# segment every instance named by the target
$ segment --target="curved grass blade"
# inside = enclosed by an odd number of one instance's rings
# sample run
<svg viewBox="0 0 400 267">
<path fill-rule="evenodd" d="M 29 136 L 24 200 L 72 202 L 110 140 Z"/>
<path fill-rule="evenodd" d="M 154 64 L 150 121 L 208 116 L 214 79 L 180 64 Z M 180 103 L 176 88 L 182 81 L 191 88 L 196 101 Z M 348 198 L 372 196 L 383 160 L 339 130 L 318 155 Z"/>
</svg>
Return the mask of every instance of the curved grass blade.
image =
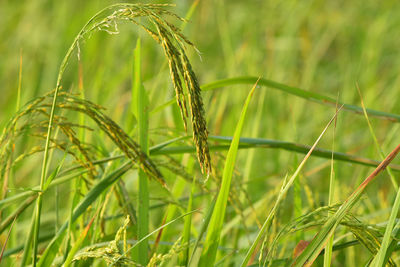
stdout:
<svg viewBox="0 0 400 267">
<path fill-rule="evenodd" d="M 202 254 L 199 262 L 199 266 L 210 266 L 214 265 L 215 260 L 224 219 L 227 202 L 230 190 L 230 186 L 232 178 L 238 150 L 240 137 L 245 120 L 246 113 L 251 99 L 254 93 L 258 81 L 257 80 L 247 97 L 238 122 L 235 131 L 227 156 L 224 168 L 221 185 L 216 203 L 211 218 Z"/>
<path fill-rule="evenodd" d="M 36 195 L 28 198 L 20 205 L 16 209 L 13 213 L 6 218 L 2 220 L 2 221 L 0 224 L 0 235 L 20 214 L 24 211 L 30 206 L 36 198 Z"/>
<path fill-rule="evenodd" d="M 37 186 L 31 189 L 26 191 L 19 194 L 14 195 L 2 200 L 0 200 L 0 208 L 2 208 L 22 198 L 33 196 L 36 198 L 37 196 L 37 192 L 39 191 L 39 187 Z M 81 175 L 88 172 L 87 170 L 82 170 L 84 171 L 80 171 L 69 174 L 66 174 L 58 178 L 53 180 L 49 185 L 48 188 L 51 188 L 57 185 L 64 183 Z"/>
<path fill-rule="evenodd" d="M 314 150 L 322 137 L 325 133 L 330 125 L 335 120 L 340 109 L 336 111 L 336 112 L 332 119 L 328 123 L 309 151 L 300 164 L 296 170 L 286 183 L 286 179 L 285 179 L 280 192 L 276 200 L 274 205 L 259 232 L 256 238 L 247 253 L 241 264 L 242 267 L 245 267 L 249 262 L 252 256 L 255 252 L 257 246 L 259 242 L 264 235 L 267 230 L 272 222 L 272 221 L 275 216 L 276 211 L 280 203 L 287 192 L 297 177 Z"/>
<path fill-rule="evenodd" d="M 387 170 L 388 172 L 395 190 L 397 190 L 396 198 L 391 211 L 388 223 L 385 229 L 384 237 L 383 237 L 381 246 L 378 252 L 375 256 L 370 266 L 386 266 L 386 262 L 389 258 L 388 249 L 391 239 L 391 235 L 394 227 L 396 218 L 400 207 L 400 191 L 395 177 L 390 167 L 388 165 Z M 368 124 L 369 130 L 371 134 L 374 141 L 375 145 L 382 160 L 384 160 L 384 154 L 382 149 L 377 139 L 366 110 L 359 86 L 357 83 L 356 87 L 359 94 L 364 115 Z"/>
<path fill-rule="evenodd" d="M 262 148 L 278 148 L 289 151 L 293 151 L 298 153 L 307 154 L 311 147 L 304 145 L 290 142 L 256 138 L 240 138 L 239 149 Z M 368 166 L 378 166 L 380 162 L 375 160 L 339 152 L 333 152 L 332 151 L 319 148 L 315 148 L 312 156 L 331 159 L 333 153 L 334 159 L 346 162 Z M 190 139 L 190 135 L 169 140 L 161 144 L 153 146 L 149 150 L 151 155 L 162 155 L 190 153 L 195 153 L 195 148 L 187 146 L 167 147 L 178 141 Z M 31 191 L 27 191 L 22 193 L 11 196 L 5 199 L 0 200 L 0 209 L 22 198 L 28 197 L 35 194 L 39 189 L 39 187 L 34 187 Z M 66 182 L 87 172 L 87 169 L 69 174 L 65 174 L 66 170 L 56 179 L 50 183 L 49 188 Z M 232 137 L 222 136 L 210 136 L 209 139 L 228 143 L 232 142 Z M 209 150 L 213 151 L 228 150 L 230 145 L 211 145 Z M 120 155 L 113 157 L 93 162 L 94 165 L 99 164 L 113 160 L 127 157 L 124 155 Z M 400 171 L 400 166 L 395 164 L 391 164 L 391 169 L 396 172 Z M 83 166 L 77 166 L 70 170 L 72 171 Z"/>
<path fill-rule="evenodd" d="M 385 169 L 396 156 L 400 151 L 400 143 L 381 163 L 361 184 L 349 197 L 340 207 L 328 220 L 306 248 L 297 258 L 292 261 L 292 265 L 296 267 L 304 266 L 309 266 L 313 263 L 320 253 L 325 246 L 328 240 L 333 233 L 340 221 L 345 217 L 347 213 L 354 205 L 358 201 L 366 187 L 373 179 Z"/>
<path fill-rule="evenodd" d="M 5 241 L 4 242 L 4 243 L 1 250 L 0 257 L 0 263 L 1 263 L 4 253 L 6 246 L 10 237 L 11 232 L 12 230 L 17 217 L 15 217 L 11 225 Z"/>
<path fill-rule="evenodd" d="M 310 146 L 291 142 L 258 138 L 240 138 L 239 149 L 264 148 L 283 149 L 281 150 L 291 151 L 303 154 L 307 154 L 311 148 Z M 331 159 L 333 153 L 334 159 L 335 160 L 358 164 L 368 166 L 377 166 L 381 163 L 376 160 L 357 156 L 340 152 L 331 152 L 333 151 L 321 148 L 315 148 L 312 156 Z M 150 148 L 150 155 L 164 155 L 188 153 L 195 153 L 195 149 L 191 146 L 167 146 L 174 143 L 177 139 L 172 140 L 164 143 L 165 145 L 159 147 L 158 145 Z M 209 140 L 214 140 L 220 143 L 229 143 L 232 141 L 232 137 L 226 136 L 213 136 L 209 135 Z M 229 145 L 210 145 L 210 151 L 221 151 L 229 149 Z M 400 171 L 400 166 L 394 164 L 390 166 L 393 171 Z M 181 137 L 178 141 L 184 139 L 188 139 L 189 137 L 185 138 Z"/>
<path fill-rule="evenodd" d="M 320 94 L 313 92 L 308 91 L 295 87 L 290 86 L 270 80 L 261 78 L 259 82 L 259 86 L 264 86 L 276 89 L 301 98 L 315 102 L 321 104 L 327 105 L 336 106 L 336 99 Z M 238 77 L 220 80 L 206 84 L 201 87 L 203 91 L 213 90 L 219 88 L 233 85 L 242 84 L 254 84 L 258 77 L 246 76 Z M 395 122 L 400 122 L 400 115 L 370 109 L 365 109 L 369 115 L 389 120 Z M 363 114 L 363 109 L 358 106 L 337 102 L 339 106 L 343 105 L 343 109 L 360 114 Z"/>
</svg>

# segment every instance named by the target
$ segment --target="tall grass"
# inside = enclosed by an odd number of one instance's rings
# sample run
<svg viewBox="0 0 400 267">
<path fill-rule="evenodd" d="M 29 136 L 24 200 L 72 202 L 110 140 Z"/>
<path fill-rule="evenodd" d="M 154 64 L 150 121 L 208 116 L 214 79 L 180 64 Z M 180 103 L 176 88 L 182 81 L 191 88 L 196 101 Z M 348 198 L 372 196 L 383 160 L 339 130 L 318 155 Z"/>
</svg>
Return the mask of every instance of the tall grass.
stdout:
<svg viewBox="0 0 400 267">
<path fill-rule="evenodd" d="M 0 263 L 5 266 L 266 266 L 336 266 L 344 263 L 348 266 L 381 266 L 398 264 L 399 236 L 397 216 L 400 204 L 398 189 L 399 162 L 396 156 L 399 150 L 398 55 L 396 30 L 400 24 L 398 17 L 399 4 L 391 1 L 380 4 L 369 2 L 324 3 L 296 1 L 265 1 L 258 4 L 210 0 L 161 4 L 120 3 L 103 8 L 104 3 L 69 1 L 56 4 L 46 1 L 10 2 L 0 4 L 1 45 L 0 80 L 3 89 L 0 101 L 0 179 L 2 187 L 0 202 Z M 327 130 L 334 121 L 336 129 Z M 332 97 L 339 90 L 339 98 Z"/>
<path fill-rule="evenodd" d="M 208 227 L 206 239 L 205 241 L 202 255 L 200 259 L 199 266 L 205 266 L 214 265 L 220 238 L 220 236 L 223 226 L 226 208 L 235 164 L 237 155 L 241 132 L 245 122 L 246 114 L 250 101 L 253 96 L 258 80 L 250 92 L 243 107 L 243 109 L 234 133 L 233 139 L 228 152 L 224 168 L 221 185 L 215 205 L 213 209 L 211 219 Z"/>
</svg>

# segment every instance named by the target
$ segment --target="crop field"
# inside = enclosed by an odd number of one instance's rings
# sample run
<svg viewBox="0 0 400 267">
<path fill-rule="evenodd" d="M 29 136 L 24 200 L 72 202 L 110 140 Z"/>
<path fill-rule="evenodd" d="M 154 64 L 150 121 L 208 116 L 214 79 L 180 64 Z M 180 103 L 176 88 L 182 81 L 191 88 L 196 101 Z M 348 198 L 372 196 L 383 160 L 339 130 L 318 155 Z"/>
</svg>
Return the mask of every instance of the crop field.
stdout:
<svg viewBox="0 0 400 267">
<path fill-rule="evenodd" d="M 0 4 L 0 266 L 202 266 L 224 266 L 397 266 L 400 262 L 400 190 L 400 33 L 400 2 L 396 1 L 239 0 L 133 1 L 122 3 L 113 0 L 65 1 L 36 0 L 2 0 Z"/>
</svg>

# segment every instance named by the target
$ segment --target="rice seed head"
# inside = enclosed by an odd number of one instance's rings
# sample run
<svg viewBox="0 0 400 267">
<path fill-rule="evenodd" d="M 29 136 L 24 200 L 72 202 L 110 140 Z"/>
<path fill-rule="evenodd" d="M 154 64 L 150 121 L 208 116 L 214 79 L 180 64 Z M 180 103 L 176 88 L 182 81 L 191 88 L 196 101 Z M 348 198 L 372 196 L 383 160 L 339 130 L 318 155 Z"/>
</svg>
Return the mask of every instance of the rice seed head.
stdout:
<svg viewBox="0 0 400 267">
<path fill-rule="evenodd" d="M 193 44 L 186 38 L 178 28 L 164 18 L 164 16 L 173 17 L 181 21 L 185 20 L 165 8 L 171 5 L 159 4 L 117 4 L 105 9 L 92 18 L 77 37 L 75 46 L 89 33 L 100 30 L 113 34 L 118 33 L 117 21 L 127 21 L 139 26 L 143 29 L 157 42 L 161 45 L 168 62 L 172 83 L 175 91 L 176 101 L 179 108 L 185 129 L 187 129 L 188 110 L 190 110 L 191 123 L 194 143 L 196 147 L 197 155 L 203 173 L 210 174 L 211 170 L 210 156 L 208 145 L 208 135 L 200 87 L 196 75 L 193 70 L 185 50 L 187 45 L 195 48 Z M 110 11 L 115 10 L 109 15 L 103 15 Z"/>
</svg>

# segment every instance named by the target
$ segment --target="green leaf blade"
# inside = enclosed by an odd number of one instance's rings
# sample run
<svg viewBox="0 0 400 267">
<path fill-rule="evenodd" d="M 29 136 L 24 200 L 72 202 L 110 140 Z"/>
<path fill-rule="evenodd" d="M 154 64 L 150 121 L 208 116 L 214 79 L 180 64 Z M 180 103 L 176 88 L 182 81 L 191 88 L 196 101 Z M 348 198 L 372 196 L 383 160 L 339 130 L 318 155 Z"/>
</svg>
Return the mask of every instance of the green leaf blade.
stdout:
<svg viewBox="0 0 400 267">
<path fill-rule="evenodd" d="M 215 206 L 210 222 L 203 251 L 200 259 L 199 266 L 212 266 L 215 262 L 217 250 L 223 223 L 228 198 L 235 164 L 239 145 L 240 137 L 243 127 L 247 110 L 251 99 L 254 93 L 257 83 L 257 81 L 248 95 L 244 105 L 238 122 L 235 131 L 232 142 L 230 146 L 224 168 L 221 186 Z"/>
</svg>

